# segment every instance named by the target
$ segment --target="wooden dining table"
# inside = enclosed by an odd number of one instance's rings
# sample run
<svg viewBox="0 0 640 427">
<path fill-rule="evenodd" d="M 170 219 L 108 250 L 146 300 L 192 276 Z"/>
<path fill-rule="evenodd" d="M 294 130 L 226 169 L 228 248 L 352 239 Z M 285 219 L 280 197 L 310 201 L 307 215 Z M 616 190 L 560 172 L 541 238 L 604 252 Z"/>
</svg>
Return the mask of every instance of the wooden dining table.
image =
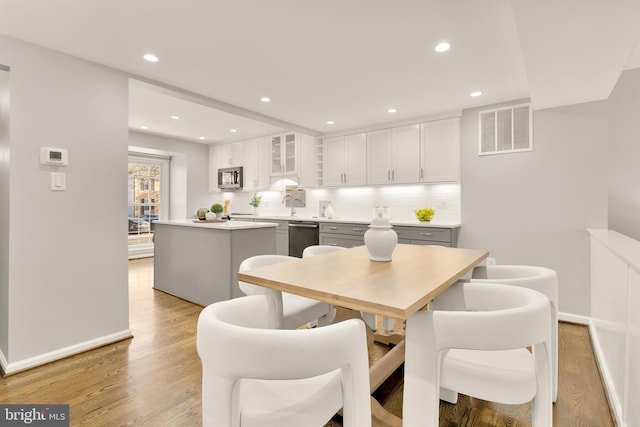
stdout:
<svg viewBox="0 0 640 427">
<path fill-rule="evenodd" d="M 489 254 L 484 250 L 398 244 L 393 252 L 391 261 L 385 262 L 371 261 L 365 246 L 361 246 L 303 259 L 261 267 L 238 274 L 237 280 L 326 302 L 350 310 L 354 317 L 359 317 L 361 311 L 403 321 L 419 310 L 425 309 L 427 304 L 471 270 Z M 395 346 L 370 368 L 370 384 L 372 393 L 404 362 L 404 340 L 400 339 Z M 372 417 L 374 426 L 402 426 L 401 419 L 388 412 L 372 397 Z"/>
</svg>

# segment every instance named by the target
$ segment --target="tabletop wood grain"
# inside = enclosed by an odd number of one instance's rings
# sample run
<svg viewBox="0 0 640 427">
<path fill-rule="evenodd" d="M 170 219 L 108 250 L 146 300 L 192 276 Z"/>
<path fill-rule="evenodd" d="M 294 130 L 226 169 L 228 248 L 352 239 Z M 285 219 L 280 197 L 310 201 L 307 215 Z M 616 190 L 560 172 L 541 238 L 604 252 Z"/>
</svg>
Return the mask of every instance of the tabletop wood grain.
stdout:
<svg viewBox="0 0 640 427">
<path fill-rule="evenodd" d="M 327 302 L 343 307 L 403 320 L 427 305 L 430 301 L 463 276 L 488 255 L 487 251 L 481 250 L 398 244 L 390 262 L 378 262 L 369 260 L 367 249 L 363 246 L 313 257 L 263 267 L 238 274 L 238 280 Z"/>
</svg>

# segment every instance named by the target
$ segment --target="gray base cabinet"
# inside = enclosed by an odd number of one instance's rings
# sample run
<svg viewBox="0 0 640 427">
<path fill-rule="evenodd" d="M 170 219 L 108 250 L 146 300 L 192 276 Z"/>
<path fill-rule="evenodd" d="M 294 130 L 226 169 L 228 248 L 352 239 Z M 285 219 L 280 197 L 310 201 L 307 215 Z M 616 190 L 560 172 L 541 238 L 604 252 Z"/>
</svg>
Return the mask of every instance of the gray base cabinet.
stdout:
<svg viewBox="0 0 640 427">
<path fill-rule="evenodd" d="M 458 235 L 459 228 L 447 228 L 416 226 L 393 226 L 393 230 L 398 234 L 398 243 L 421 245 L 436 245 L 448 247 L 457 247 Z M 364 235 L 368 228 L 368 224 L 338 223 L 320 223 L 320 245 L 326 245 L 348 247 L 364 245 Z"/>
<path fill-rule="evenodd" d="M 320 223 L 320 229 L 319 242 L 321 245 L 325 245 L 347 247 L 347 248 L 364 245 L 364 235 L 368 228 L 368 224 L 329 223 Z"/>
<path fill-rule="evenodd" d="M 449 247 L 457 247 L 458 228 L 442 228 L 428 227 L 394 226 L 393 228 L 398 235 L 398 242 L 402 243 L 420 245 L 435 245 Z"/>
<path fill-rule="evenodd" d="M 154 288 L 203 306 L 244 295 L 238 286 L 237 275 L 240 263 L 245 259 L 254 255 L 273 254 L 275 250 L 275 227 L 229 230 L 209 229 L 192 227 L 156 224 L 155 231 L 154 278 Z"/>
</svg>

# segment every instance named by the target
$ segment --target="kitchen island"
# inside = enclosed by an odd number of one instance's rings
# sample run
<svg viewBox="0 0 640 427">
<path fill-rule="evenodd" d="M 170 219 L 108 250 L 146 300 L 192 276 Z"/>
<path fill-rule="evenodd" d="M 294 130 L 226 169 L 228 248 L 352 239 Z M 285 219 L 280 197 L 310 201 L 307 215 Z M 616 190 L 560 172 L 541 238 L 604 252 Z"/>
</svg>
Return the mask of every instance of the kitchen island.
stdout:
<svg viewBox="0 0 640 427">
<path fill-rule="evenodd" d="M 246 258 L 256 255 L 275 253 L 275 236 L 277 224 L 265 222 L 193 222 L 193 220 L 159 220 L 154 222 L 155 226 L 154 241 L 154 288 L 203 306 L 219 301 L 226 300 L 244 295 L 238 286 L 237 274 L 240 263 Z"/>
</svg>

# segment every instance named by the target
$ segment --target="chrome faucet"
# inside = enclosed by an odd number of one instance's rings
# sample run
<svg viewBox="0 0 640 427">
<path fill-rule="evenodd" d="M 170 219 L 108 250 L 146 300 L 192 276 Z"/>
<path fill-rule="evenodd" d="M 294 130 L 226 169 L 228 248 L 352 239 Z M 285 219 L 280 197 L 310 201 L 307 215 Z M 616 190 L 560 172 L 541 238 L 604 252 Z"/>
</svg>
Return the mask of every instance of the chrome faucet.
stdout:
<svg viewBox="0 0 640 427">
<path fill-rule="evenodd" d="M 291 209 L 290 216 L 295 216 L 296 212 L 294 205 L 296 203 L 294 203 L 296 199 L 290 194 L 285 194 L 282 200 L 282 204 L 286 204 L 287 197 L 288 198 L 289 198 L 291 205 Z"/>
</svg>

